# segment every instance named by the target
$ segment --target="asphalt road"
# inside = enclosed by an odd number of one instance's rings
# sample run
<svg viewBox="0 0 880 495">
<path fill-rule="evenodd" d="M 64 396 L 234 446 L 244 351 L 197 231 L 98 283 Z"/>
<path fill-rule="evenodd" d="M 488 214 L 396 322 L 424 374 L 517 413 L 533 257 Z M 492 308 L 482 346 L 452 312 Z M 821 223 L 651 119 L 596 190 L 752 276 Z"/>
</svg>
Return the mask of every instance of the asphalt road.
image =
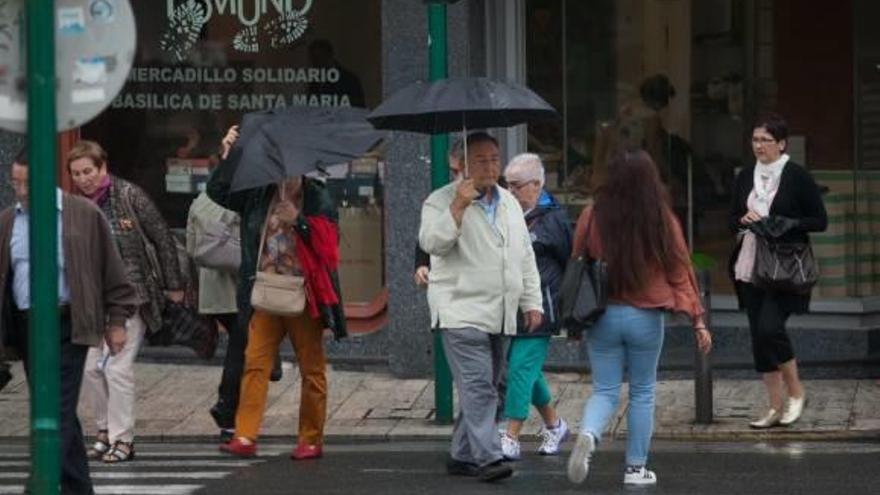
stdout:
<svg viewBox="0 0 880 495">
<path fill-rule="evenodd" d="M 514 477 L 492 486 L 470 479 L 445 475 L 444 461 L 447 444 L 437 443 L 398 443 L 328 446 L 323 460 L 293 462 L 285 456 L 239 471 L 220 481 L 208 481 L 200 494 L 301 494 L 342 495 L 417 494 L 421 495 L 520 494 L 610 494 L 640 492 L 656 494 L 805 494 L 880 494 L 880 444 L 805 443 L 801 444 L 705 444 L 655 443 L 650 465 L 657 472 L 659 484 L 652 488 L 624 489 L 622 484 L 623 444 L 618 442 L 598 451 L 588 480 L 581 486 L 571 484 L 564 476 L 568 452 L 558 457 L 541 457 L 533 454 L 534 445 L 525 446 L 529 452 L 517 463 Z"/>
<path fill-rule="evenodd" d="M 558 457 L 540 457 L 532 453 L 536 445 L 525 445 L 524 460 L 515 463 L 515 477 L 490 486 L 469 478 L 446 476 L 444 464 L 447 444 L 435 442 L 327 445 L 323 460 L 292 462 L 287 456 L 290 446 L 282 444 L 263 445 L 259 459 L 239 460 L 218 454 L 214 444 L 140 444 L 136 461 L 113 467 L 94 462 L 91 466 L 97 494 L 139 495 L 236 494 L 382 495 L 389 494 L 449 495 L 494 494 L 616 494 L 620 493 L 681 494 L 805 494 L 880 494 L 880 443 L 787 443 L 783 444 L 655 442 L 650 463 L 660 479 L 656 488 L 625 489 L 622 484 L 623 445 L 618 441 L 597 451 L 589 478 L 582 486 L 571 485 L 564 476 L 568 451 Z M 22 493 L 29 465 L 25 443 L 0 447 L 0 494 Z"/>
</svg>

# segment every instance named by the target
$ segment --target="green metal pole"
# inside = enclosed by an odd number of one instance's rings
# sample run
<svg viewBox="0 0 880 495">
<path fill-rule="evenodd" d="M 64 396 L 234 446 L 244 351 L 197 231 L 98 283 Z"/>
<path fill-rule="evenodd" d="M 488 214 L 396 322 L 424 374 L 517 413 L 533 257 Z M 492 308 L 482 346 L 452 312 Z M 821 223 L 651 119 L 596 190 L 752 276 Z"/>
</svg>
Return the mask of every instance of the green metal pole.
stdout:
<svg viewBox="0 0 880 495">
<path fill-rule="evenodd" d="M 60 347 L 57 293 L 57 220 L 55 164 L 56 156 L 56 116 L 55 95 L 54 0 L 26 0 L 28 114 L 29 186 L 30 279 L 29 352 L 29 377 L 31 397 L 31 469 L 30 492 L 36 495 L 58 494 L 59 490 L 61 453 L 59 445 Z"/>
<path fill-rule="evenodd" d="M 429 39 L 429 77 L 431 81 L 447 78 L 447 38 L 446 5 L 441 3 L 430 3 L 428 7 Z M 453 420 L 452 376 L 443 350 L 440 332 L 434 332 L 434 362 L 435 394 L 435 421 L 439 424 L 450 424 Z M 449 183 L 448 152 L 448 134 L 431 136 L 431 167 L 432 189 L 437 189 Z"/>
</svg>

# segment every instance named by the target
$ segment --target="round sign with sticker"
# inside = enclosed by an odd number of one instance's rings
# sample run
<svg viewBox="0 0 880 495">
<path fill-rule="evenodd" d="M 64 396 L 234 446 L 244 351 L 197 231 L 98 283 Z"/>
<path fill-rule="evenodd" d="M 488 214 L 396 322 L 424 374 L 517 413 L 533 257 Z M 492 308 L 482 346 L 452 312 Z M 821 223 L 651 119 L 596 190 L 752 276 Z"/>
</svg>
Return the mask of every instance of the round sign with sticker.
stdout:
<svg viewBox="0 0 880 495">
<path fill-rule="evenodd" d="M 78 127 L 91 120 L 108 107 L 124 85 L 134 60 L 136 44 L 136 27 L 129 0 L 55 0 L 55 11 L 56 76 L 58 83 L 56 99 L 58 130 L 63 131 Z M 0 128 L 18 132 L 25 132 L 27 119 L 26 44 L 24 37 L 24 0 L 0 0 Z"/>
</svg>

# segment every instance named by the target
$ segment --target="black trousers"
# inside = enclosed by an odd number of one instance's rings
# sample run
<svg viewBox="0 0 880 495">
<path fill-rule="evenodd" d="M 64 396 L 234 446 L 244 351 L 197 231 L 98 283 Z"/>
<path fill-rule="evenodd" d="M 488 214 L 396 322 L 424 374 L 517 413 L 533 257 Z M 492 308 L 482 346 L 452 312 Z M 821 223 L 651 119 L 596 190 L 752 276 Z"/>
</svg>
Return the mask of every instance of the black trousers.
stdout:
<svg viewBox="0 0 880 495">
<path fill-rule="evenodd" d="M 218 401 L 212 410 L 212 414 L 219 428 L 232 429 L 236 426 L 234 422 L 238 403 L 241 381 L 244 367 L 245 351 L 247 344 L 247 325 L 240 322 L 238 313 L 227 313 L 211 315 L 215 323 L 219 322 L 226 328 L 228 335 L 228 340 L 221 381 L 218 390 Z"/>
<path fill-rule="evenodd" d="M 85 444 L 81 426 L 77 413 L 77 408 L 88 346 L 78 345 L 71 342 L 71 323 L 69 315 L 62 314 L 60 321 L 61 344 L 60 355 L 60 427 L 61 487 L 61 495 L 93 495 L 94 491 L 90 476 Z M 29 380 L 28 337 L 28 329 L 27 312 L 17 312 L 15 317 L 16 335 L 13 343 L 22 353 L 25 372 Z"/>
<path fill-rule="evenodd" d="M 776 295 L 749 284 L 743 284 L 743 295 L 748 317 L 755 367 L 756 371 L 763 373 L 778 371 L 779 365 L 794 359 L 795 355 L 791 341 L 785 329 L 785 324 L 791 313 L 782 308 Z"/>
</svg>

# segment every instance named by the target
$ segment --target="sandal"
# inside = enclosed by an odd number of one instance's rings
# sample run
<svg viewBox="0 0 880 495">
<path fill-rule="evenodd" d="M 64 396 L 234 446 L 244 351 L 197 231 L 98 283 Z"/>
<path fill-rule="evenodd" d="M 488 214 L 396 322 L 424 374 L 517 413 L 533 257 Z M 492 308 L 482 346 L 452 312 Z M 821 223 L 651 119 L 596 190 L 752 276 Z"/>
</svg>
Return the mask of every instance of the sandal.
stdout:
<svg viewBox="0 0 880 495">
<path fill-rule="evenodd" d="M 135 453 L 133 443 L 129 443 L 120 441 L 116 441 L 110 449 L 101 458 L 104 463 L 111 464 L 125 462 L 133 460 L 135 456 Z"/>
<path fill-rule="evenodd" d="M 96 437 L 95 443 L 87 449 L 87 459 L 97 460 L 100 459 L 110 450 L 111 446 L 109 442 L 108 434 L 107 430 L 100 430 Z"/>
</svg>

